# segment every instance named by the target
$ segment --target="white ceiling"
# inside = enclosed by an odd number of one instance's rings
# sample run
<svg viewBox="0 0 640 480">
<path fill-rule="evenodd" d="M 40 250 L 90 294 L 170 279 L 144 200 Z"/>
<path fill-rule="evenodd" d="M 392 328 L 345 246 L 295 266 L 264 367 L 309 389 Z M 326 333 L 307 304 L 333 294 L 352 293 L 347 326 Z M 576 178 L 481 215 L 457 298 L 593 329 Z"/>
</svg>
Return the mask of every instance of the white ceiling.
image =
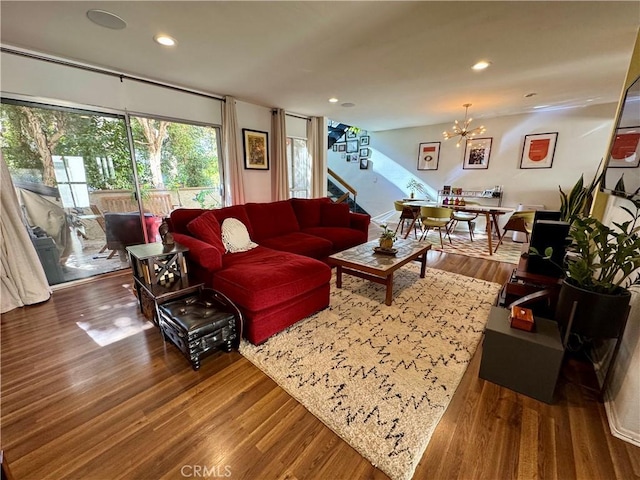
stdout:
<svg viewBox="0 0 640 480">
<path fill-rule="evenodd" d="M 640 2 L 593 2 L 381 2 L 278 2 L 94 1 L 1 1 L 1 45 L 29 49 L 215 94 L 233 96 L 241 100 L 305 115 L 321 115 L 372 131 L 449 122 L 464 116 L 463 103 L 473 103 L 469 113 L 477 118 L 523 113 L 541 105 L 563 108 L 618 101 L 640 23 Z M 115 13 L 128 23 L 124 30 L 106 29 L 89 21 L 85 13 L 92 7 Z M 178 46 L 164 49 L 151 40 L 158 33 L 167 33 L 178 40 Z M 473 72 L 470 66 L 480 59 L 490 60 L 493 66 L 482 72 Z M 327 103 L 332 95 L 340 99 L 338 104 Z M 340 106 L 344 102 L 355 103 L 354 108 Z M 528 92 L 537 92 L 536 97 L 524 98 Z"/>
</svg>

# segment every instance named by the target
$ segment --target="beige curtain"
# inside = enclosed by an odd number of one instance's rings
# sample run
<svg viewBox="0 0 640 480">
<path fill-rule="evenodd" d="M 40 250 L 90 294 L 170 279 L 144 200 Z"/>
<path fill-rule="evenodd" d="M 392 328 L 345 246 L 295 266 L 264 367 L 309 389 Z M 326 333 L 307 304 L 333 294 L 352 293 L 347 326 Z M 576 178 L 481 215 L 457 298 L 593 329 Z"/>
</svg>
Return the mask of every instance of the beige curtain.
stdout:
<svg viewBox="0 0 640 480">
<path fill-rule="evenodd" d="M 243 180 L 243 161 L 241 137 L 238 127 L 236 108 L 236 99 L 230 96 L 226 96 L 223 109 L 222 130 L 222 135 L 224 158 L 225 206 L 231 205 L 244 204 L 245 200 Z"/>
<path fill-rule="evenodd" d="M 0 208 L 0 301 L 1 313 L 7 312 L 18 307 L 42 302 L 50 298 L 51 292 L 46 276 L 22 219 L 20 207 L 8 169 L 0 151 Z"/>
<path fill-rule="evenodd" d="M 311 196 L 315 198 L 327 196 L 327 143 L 328 135 L 326 123 L 324 117 L 312 117 L 307 124 L 307 141 L 308 151 L 311 158 Z"/>
<path fill-rule="evenodd" d="M 287 200 L 290 197 L 286 150 L 286 135 L 285 112 L 283 109 L 274 109 L 272 113 L 272 126 L 271 130 L 272 136 L 272 149 L 271 147 L 272 157 L 271 163 L 272 167 L 272 201 Z"/>
</svg>

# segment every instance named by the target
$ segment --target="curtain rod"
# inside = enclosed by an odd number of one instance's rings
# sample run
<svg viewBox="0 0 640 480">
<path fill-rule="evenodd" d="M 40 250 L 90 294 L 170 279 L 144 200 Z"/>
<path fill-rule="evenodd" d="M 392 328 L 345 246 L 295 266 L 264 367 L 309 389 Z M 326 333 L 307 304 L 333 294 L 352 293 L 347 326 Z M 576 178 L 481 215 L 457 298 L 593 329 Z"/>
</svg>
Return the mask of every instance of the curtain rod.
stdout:
<svg viewBox="0 0 640 480">
<path fill-rule="evenodd" d="M 2 46 L 0 49 L 1 52 L 38 60 L 60 65 L 79 69 L 91 72 L 119 78 L 121 82 L 125 79 L 149 85 L 157 86 L 181 92 L 225 102 L 224 96 L 209 94 L 160 82 L 146 79 L 109 70 L 68 61 L 28 52 L 12 49 Z"/>
<path fill-rule="evenodd" d="M 286 114 L 284 115 L 307 120 L 310 120 L 310 117 L 299 114 L 298 114 L 286 112 L 284 113 Z"/>
</svg>

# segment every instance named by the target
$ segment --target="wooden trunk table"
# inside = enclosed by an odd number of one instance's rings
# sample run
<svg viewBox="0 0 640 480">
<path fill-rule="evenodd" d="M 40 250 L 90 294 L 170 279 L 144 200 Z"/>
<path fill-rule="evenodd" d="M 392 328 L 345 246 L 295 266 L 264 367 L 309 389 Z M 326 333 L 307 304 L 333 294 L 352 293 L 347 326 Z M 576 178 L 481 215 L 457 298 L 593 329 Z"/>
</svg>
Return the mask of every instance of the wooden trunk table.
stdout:
<svg viewBox="0 0 640 480">
<path fill-rule="evenodd" d="M 375 253 L 374 248 L 379 246 L 379 240 L 371 241 L 329 256 L 328 263 L 337 267 L 336 278 L 336 288 L 342 288 L 342 273 L 348 274 L 374 282 L 386 285 L 386 292 L 385 305 L 391 305 L 393 292 L 393 275 L 396 270 L 412 261 L 419 261 L 421 265 L 420 277 L 425 278 L 427 252 L 431 249 L 431 245 L 425 242 L 421 242 L 408 239 L 395 241 L 394 247 L 398 252 L 394 255 Z"/>
</svg>

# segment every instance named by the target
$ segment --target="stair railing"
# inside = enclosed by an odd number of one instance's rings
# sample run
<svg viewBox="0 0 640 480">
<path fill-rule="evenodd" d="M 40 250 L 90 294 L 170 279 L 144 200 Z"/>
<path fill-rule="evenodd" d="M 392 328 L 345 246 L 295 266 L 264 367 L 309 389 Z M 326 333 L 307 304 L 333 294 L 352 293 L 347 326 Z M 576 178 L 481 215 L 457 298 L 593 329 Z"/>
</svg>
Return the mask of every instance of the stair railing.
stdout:
<svg viewBox="0 0 640 480">
<path fill-rule="evenodd" d="M 354 195 L 353 196 L 353 201 L 354 207 L 356 204 L 357 191 L 349 184 L 336 173 L 328 167 L 328 174 L 334 178 L 346 191 L 345 193 L 336 200 L 336 203 L 342 203 L 348 199 L 350 194 Z"/>
</svg>

